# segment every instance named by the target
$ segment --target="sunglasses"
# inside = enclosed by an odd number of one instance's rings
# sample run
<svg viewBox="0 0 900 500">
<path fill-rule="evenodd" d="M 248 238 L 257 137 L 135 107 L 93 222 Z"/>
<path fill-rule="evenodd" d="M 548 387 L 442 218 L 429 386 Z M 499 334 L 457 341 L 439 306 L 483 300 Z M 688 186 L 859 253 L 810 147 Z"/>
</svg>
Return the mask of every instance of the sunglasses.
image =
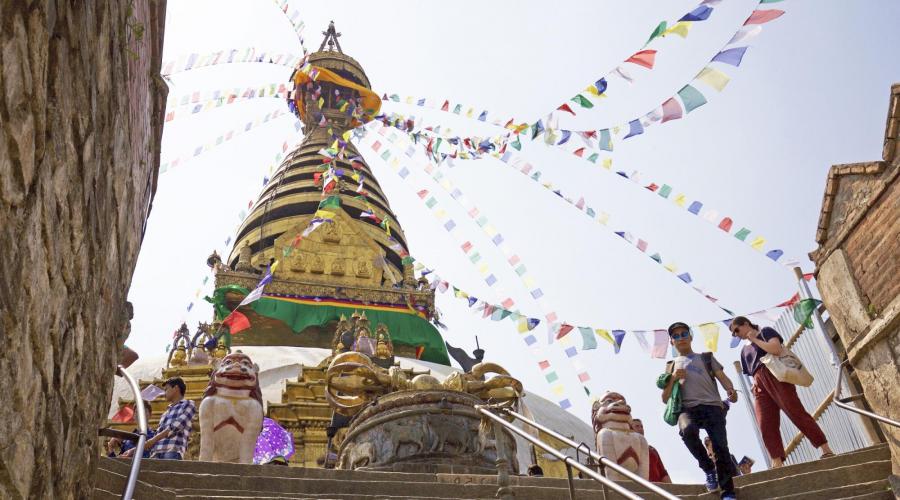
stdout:
<svg viewBox="0 0 900 500">
<path fill-rule="evenodd" d="M 740 328 L 740 326 L 735 326 L 735 327 L 731 329 L 732 336 L 737 336 Z"/>
<path fill-rule="evenodd" d="M 678 341 L 676 340 L 686 339 L 690 337 L 691 335 L 690 331 L 684 331 L 680 333 L 674 333 L 670 335 L 671 339 Z"/>
</svg>

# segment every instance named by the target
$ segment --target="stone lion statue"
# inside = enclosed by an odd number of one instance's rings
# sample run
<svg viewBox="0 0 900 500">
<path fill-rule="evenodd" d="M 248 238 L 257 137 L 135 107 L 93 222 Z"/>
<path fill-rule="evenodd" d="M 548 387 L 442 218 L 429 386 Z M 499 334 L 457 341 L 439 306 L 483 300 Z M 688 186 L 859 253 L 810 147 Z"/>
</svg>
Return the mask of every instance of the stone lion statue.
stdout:
<svg viewBox="0 0 900 500">
<path fill-rule="evenodd" d="M 598 453 L 614 461 L 621 466 L 639 475 L 646 480 L 649 476 L 649 447 L 645 437 L 631 430 L 631 409 L 622 395 L 615 392 L 606 392 L 592 407 L 592 421 L 596 439 Z M 616 480 L 626 480 L 627 478 L 613 470 L 607 469 L 607 477 Z"/>
<path fill-rule="evenodd" d="M 211 378 L 199 408 L 201 439 L 199 461 L 230 462 L 252 464 L 257 440 L 262 428 L 263 418 L 262 395 L 258 379 L 258 366 L 246 355 L 238 351 L 225 356 Z"/>
</svg>

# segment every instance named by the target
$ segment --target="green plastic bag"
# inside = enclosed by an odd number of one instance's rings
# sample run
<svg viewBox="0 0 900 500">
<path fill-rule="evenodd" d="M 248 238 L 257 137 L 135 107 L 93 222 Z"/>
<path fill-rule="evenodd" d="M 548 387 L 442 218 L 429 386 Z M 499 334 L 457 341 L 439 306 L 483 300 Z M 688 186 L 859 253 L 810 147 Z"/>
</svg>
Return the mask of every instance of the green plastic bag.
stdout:
<svg viewBox="0 0 900 500">
<path fill-rule="evenodd" d="M 676 383 L 673 387 L 664 412 L 663 418 L 666 423 L 672 426 L 676 425 L 682 409 L 681 383 Z M 664 373 L 659 376 L 657 380 L 657 387 L 664 390 L 672 374 L 668 373 Z"/>
</svg>

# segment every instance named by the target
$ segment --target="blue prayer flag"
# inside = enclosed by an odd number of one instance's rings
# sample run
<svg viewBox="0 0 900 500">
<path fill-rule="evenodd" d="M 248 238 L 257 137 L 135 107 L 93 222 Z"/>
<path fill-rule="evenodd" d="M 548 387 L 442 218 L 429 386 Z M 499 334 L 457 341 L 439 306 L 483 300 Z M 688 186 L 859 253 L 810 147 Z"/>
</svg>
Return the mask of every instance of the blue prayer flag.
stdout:
<svg viewBox="0 0 900 500">
<path fill-rule="evenodd" d="M 681 21 L 701 21 L 705 20 L 709 18 L 713 10 L 712 8 L 706 5 L 701 5 L 696 8 L 678 20 Z"/>
<path fill-rule="evenodd" d="M 643 133 L 643 127 L 638 119 L 635 119 L 628 123 L 630 128 L 629 133 L 622 139 L 626 139 Z"/>
<path fill-rule="evenodd" d="M 718 53 L 712 60 L 720 62 L 738 67 L 741 63 L 743 57 L 748 47 L 738 47 L 725 50 Z"/>
</svg>

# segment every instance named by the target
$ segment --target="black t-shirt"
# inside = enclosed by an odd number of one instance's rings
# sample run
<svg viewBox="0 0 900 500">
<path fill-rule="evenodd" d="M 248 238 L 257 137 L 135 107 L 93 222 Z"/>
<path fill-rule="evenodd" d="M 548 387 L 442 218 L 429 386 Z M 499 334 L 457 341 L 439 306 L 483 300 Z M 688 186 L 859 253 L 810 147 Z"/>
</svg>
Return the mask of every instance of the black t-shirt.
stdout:
<svg viewBox="0 0 900 500">
<path fill-rule="evenodd" d="M 752 377 L 759 368 L 763 365 L 760 359 L 768 353 L 754 343 L 748 343 L 742 348 L 741 355 L 742 370 L 746 374 Z M 763 327 L 760 332 L 759 338 L 765 341 L 769 341 L 773 338 L 778 338 L 781 343 L 785 343 L 782 337 L 775 329 L 768 327 Z"/>
</svg>

